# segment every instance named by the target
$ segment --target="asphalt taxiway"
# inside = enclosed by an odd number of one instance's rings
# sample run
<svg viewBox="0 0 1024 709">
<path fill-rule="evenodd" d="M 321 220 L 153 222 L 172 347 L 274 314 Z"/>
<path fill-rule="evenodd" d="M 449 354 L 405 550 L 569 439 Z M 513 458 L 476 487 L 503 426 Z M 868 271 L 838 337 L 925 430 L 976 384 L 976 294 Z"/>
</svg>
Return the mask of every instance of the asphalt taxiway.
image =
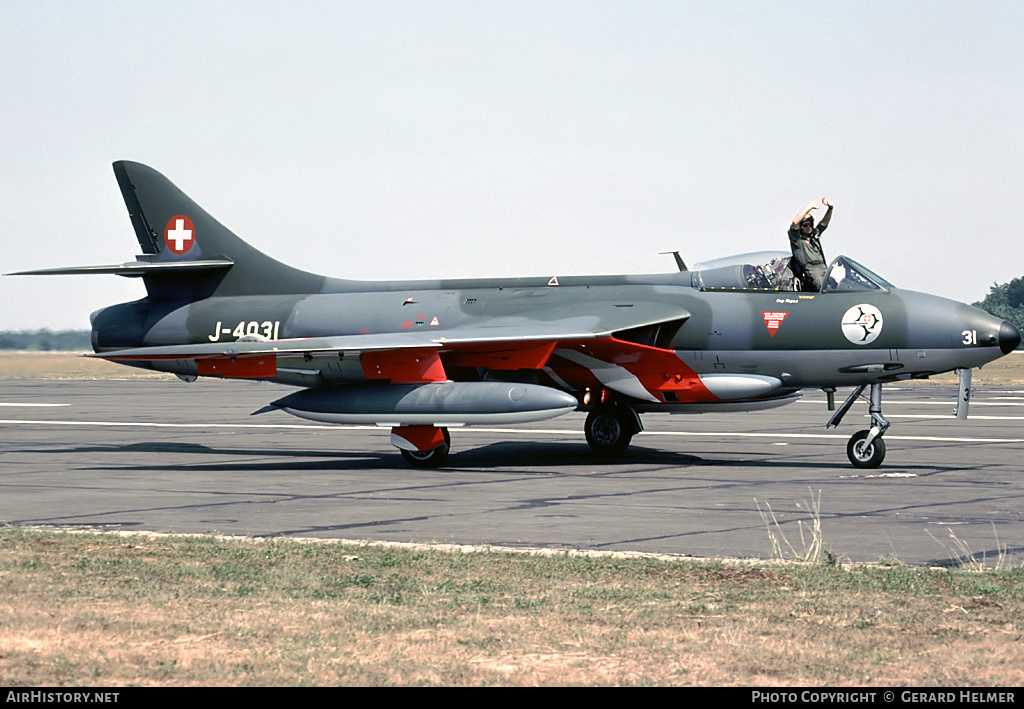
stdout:
<svg viewBox="0 0 1024 709">
<path fill-rule="evenodd" d="M 970 420 L 957 423 L 951 416 L 955 389 L 927 384 L 886 388 L 882 408 L 893 425 L 886 437 L 889 452 L 881 469 L 866 471 L 851 468 L 844 453 L 847 439 L 866 422 L 866 405 L 858 404 L 837 431 L 823 428 L 829 415 L 821 392 L 808 392 L 800 402 L 760 414 L 645 415 L 645 429 L 623 457 L 611 460 L 594 457 L 584 440 L 581 414 L 507 429 L 452 429 L 452 454 L 438 470 L 410 469 L 389 442 L 388 429 L 320 426 L 277 412 L 249 415 L 289 390 L 269 384 L 212 380 L 191 383 L 162 380 L 0 380 L 0 523 L 141 530 L 638 551 L 715 557 L 768 558 L 772 552 L 764 515 L 774 515 L 779 532 L 797 549 L 817 515 L 826 547 L 841 558 L 856 561 L 896 560 L 908 564 L 948 564 L 967 549 L 993 564 L 1001 553 L 1006 564 L 1024 563 L 1024 388 L 976 388 Z"/>
</svg>

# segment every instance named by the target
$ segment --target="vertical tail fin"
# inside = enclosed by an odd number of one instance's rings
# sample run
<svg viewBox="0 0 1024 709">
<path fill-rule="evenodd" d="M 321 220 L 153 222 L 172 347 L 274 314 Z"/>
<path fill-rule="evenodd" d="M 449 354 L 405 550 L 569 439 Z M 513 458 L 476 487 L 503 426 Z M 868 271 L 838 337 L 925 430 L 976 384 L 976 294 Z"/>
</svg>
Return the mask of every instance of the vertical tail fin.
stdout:
<svg viewBox="0 0 1024 709">
<path fill-rule="evenodd" d="M 133 226 L 145 260 L 157 267 L 141 273 L 151 298 L 194 301 L 211 296 L 253 295 L 319 292 L 325 278 L 280 263 L 249 245 L 220 223 L 159 172 L 139 163 L 119 161 L 112 165 Z M 197 262 L 230 260 L 230 267 L 196 268 Z"/>
</svg>

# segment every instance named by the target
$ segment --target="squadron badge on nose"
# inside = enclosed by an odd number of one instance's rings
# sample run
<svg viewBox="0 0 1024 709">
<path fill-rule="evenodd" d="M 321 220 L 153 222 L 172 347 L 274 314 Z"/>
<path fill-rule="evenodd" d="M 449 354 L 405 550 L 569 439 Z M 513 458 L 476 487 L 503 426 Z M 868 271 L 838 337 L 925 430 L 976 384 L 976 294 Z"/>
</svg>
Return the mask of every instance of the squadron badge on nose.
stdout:
<svg viewBox="0 0 1024 709">
<path fill-rule="evenodd" d="M 882 314 L 877 308 L 869 304 L 858 304 L 847 310 L 842 319 L 842 331 L 846 338 L 851 342 L 858 345 L 866 345 L 876 340 L 881 333 L 883 325 Z"/>
</svg>

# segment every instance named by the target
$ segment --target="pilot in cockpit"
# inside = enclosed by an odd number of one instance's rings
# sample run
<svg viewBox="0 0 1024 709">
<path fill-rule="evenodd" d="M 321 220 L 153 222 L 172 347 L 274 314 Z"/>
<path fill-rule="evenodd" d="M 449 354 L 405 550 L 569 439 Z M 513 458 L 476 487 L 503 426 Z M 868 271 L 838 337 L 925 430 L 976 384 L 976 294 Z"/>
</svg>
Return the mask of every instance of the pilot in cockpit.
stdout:
<svg viewBox="0 0 1024 709">
<path fill-rule="evenodd" d="M 828 227 L 833 210 L 833 204 L 823 196 L 821 203 L 827 207 L 827 211 L 816 227 L 810 212 L 819 208 L 818 202 L 812 201 L 793 219 L 788 232 L 793 257 L 790 263 L 791 268 L 802 285 L 802 290 L 809 292 L 821 292 L 827 268 L 827 264 L 820 242 L 820 235 Z"/>
</svg>

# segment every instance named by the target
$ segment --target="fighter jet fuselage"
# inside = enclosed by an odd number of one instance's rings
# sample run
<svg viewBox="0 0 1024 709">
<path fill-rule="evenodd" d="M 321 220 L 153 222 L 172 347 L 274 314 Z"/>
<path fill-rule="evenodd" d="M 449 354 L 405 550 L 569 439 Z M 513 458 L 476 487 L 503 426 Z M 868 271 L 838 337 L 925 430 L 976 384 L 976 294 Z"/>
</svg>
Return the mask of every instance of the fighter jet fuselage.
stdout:
<svg viewBox="0 0 1024 709">
<path fill-rule="evenodd" d="M 666 275 L 566 276 L 553 273 L 527 278 L 400 281 L 357 281 L 323 277 L 284 265 L 259 252 L 226 229 L 157 172 L 136 163 L 115 163 L 115 170 L 142 252 L 134 262 L 111 266 L 62 268 L 30 273 L 111 273 L 144 279 L 147 297 L 101 310 L 91 316 L 96 355 L 121 363 L 173 373 L 186 380 L 204 376 L 269 380 L 302 388 L 274 402 L 273 407 L 313 420 L 390 426 L 393 442 L 413 465 L 438 465 L 449 452 L 448 426 L 540 420 L 578 409 L 588 411 L 587 440 L 598 453 L 619 454 L 641 428 L 640 412 L 756 411 L 791 403 L 803 388 L 856 387 L 829 425 L 836 425 L 865 388 L 871 387 L 872 429 L 854 435 L 847 450 L 854 465 L 873 468 L 885 454 L 882 436 L 889 425 L 880 414 L 882 383 L 980 367 L 1017 347 L 1021 333 L 1011 324 L 972 307 L 943 298 L 899 289 L 851 259 L 839 257 L 831 265 L 822 292 L 785 291 L 774 276 L 785 263 L 784 253 L 770 262 L 740 257 Z"/>
<path fill-rule="evenodd" d="M 635 276 L 557 277 L 558 285 L 547 285 L 551 277 L 393 282 L 325 281 L 325 288 L 337 291 L 311 294 L 211 297 L 176 307 L 174 302 L 135 301 L 105 309 L 93 315 L 93 336 L 96 352 L 164 345 L 230 343 L 244 338 L 272 340 L 379 334 L 425 334 L 440 344 L 443 360 L 445 332 L 464 330 L 485 332 L 493 327 L 498 343 L 502 326 L 533 326 L 540 336 L 551 322 L 564 340 L 568 321 L 585 337 L 598 324 L 620 341 L 672 351 L 683 367 L 695 373 L 775 376 L 789 388 L 838 387 L 927 376 L 960 368 L 979 367 L 1003 355 L 1016 337 L 1002 320 L 976 308 L 944 298 L 900 289 L 808 293 L 753 290 L 701 290 L 693 284 L 699 271 L 661 275 Z M 337 384 L 359 379 L 335 367 L 315 371 L 321 382 Z M 567 362 L 551 361 L 547 365 L 572 377 L 571 356 Z M 272 378 L 283 383 L 301 384 L 287 372 Z M 651 319 L 652 324 L 629 327 Z M 586 351 L 571 344 L 570 351 Z M 182 374 L 196 374 L 187 366 Z"/>
</svg>

